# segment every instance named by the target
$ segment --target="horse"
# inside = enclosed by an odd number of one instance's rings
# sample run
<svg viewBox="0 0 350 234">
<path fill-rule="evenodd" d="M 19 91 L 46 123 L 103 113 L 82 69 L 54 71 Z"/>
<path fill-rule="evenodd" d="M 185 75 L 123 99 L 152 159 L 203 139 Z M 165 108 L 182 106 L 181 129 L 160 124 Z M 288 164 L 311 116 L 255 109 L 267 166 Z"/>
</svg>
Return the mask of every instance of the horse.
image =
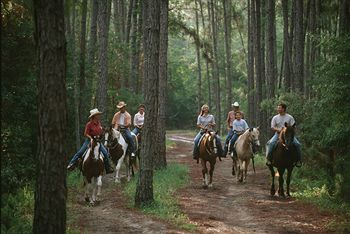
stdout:
<svg viewBox="0 0 350 234">
<path fill-rule="evenodd" d="M 199 147 L 199 158 L 201 161 L 203 180 L 203 184 L 205 188 L 210 187 L 208 188 L 212 187 L 212 179 L 215 166 L 216 162 L 217 152 L 216 132 L 206 131 L 202 137 Z M 209 175 L 210 177 L 208 182 L 208 172 L 207 163 L 208 161 L 210 165 Z"/>
<path fill-rule="evenodd" d="M 256 146 L 260 146 L 259 137 L 259 127 L 255 128 L 251 128 L 246 130 L 243 134 L 239 136 L 234 146 L 237 154 L 237 158 L 233 157 L 233 163 L 232 172 L 237 171 L 237 181 L 240 182 L 244 182 L 246 181 L 248 165 L 249 165 L 250 161 L 253 157 L 254 152 L 253 151 L 253 147 Z"/>
<path fill-rule="evenodd" d="M 128 145 L 125 140 L 120 131 L 111 127 L 105 129 L 105 134 L 104 132 L 105 140 L 105 145 L 109 151 L 111 157 L 116 166 L 116 170 L 115 181 L 116 183 L 120 183 L 120 178 L 119 174 L 121 166 L 124 161 L 126 168 L 127 181 L 129 182 L 131 178 L 129 174 L 133 174 L 133 168 L 136 168 L 135 161 L 136 160 L 132 160 L 130 155 L 127 151 Z M 131 134 L 135 137 L 136 137 L 133 133 Z M 135 146 L 138 148 L 138 145 Z"/>
<path fill-rule="evenodd" d="M 284 186 L 284 181 L 283 176 L 286 169 L 287 169 L 287 196 L 290 197 L 290 184 L 292 172 L 296 162 L 297 162 L 297 152 L 296 147 L 293 143 L 295 132 L 295 123 L 292 127 L 285 123 L 285 127 L 280 131 L 279 135 L 279 139 L 275 148 L 272 153 L 272 160 L 271 165 L 267 165 L 270 170 L 272 179 L 271 187 L 270 192 L 271 196 L 274 196 L 276 191 L 275 189 L 274 180 L 275 176 L 275 172 L 273 167 L 276 167 L 279 174 L 279 187 L 278 192 L 279 196 L 285 197 L 283 186 Z"/>
<path fill-rule="evenodd" d="M 101 194 L 102 181 L 102 177 L 104 170 L 104 166 L 103 159 L 100 154 L 100 144 L 101 144 L 97 138 L 93 138 L 93 140 L 84 157 L 81 168 L 82 173 L 84 177 L 85 195 L 85 201 L 90 203 L 92 206 L 98 201 Z M 96 192 L 97 189 L 97 194 Z"/>
</svg>

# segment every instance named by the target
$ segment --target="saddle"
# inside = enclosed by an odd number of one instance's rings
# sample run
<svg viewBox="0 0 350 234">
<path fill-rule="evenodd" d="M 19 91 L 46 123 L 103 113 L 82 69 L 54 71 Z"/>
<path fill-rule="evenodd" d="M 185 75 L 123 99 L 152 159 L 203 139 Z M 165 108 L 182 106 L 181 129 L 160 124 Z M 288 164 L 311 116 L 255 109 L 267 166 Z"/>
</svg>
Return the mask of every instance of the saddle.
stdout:
<svg viewBox="0 0 350 234">
<path fill-rule="evenodd" d="M 126 128 L 124 127 L 120 127 L 119 130 L 123 137 L 126 142 L 128 143 L 127 151 L 130 155 L 132 152 L 130 150 L 130 142 L 128 142 L 128 139 L 126 135 Z M 132 140 L 135 147 L 137 144 L 136 140 L 134 139 L 136 138 L 132 138 Z"/>
</svg>

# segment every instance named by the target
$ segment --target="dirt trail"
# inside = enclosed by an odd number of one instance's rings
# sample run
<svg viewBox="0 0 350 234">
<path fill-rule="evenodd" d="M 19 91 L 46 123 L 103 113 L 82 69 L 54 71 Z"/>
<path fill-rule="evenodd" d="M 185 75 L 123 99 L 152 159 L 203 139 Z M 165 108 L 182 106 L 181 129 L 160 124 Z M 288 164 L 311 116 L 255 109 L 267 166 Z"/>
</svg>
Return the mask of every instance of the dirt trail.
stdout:
<svg viewBox="0 0 350 234">
<path fill-rule="evenodd" d="M 231 176 L 232 164 L 232 160 L 228 158 L 217 161 L 213 179 L 213 188 L 205 189 L 202 186 L 202 179 L 201 166 L 194 161 L 191 156 L 192 148 L 192 138 L 182 136 L 170 135 L 171 139 L 177 141 L 177 147 L 169 151 L 170 160 L 187 164 L 190 168 L 191 183 L 185 188 L 178 192 L 178 197 L 180 198 L 182 211 L 187 214 L 191 222 L 199 226 L 199 231 L 203 233 L 316 233 L 328 233 L 324 226 L 334 217 L 329 213 L 320 211 L 312 205 L 303 203 L 292 198 L 270 197 L 269 192 L 270 175 L 266 167 L 258 167 L 255 175 L 250 165 L 246 184 L 238 184 L 235 177 Z M 293 192 L 293 186 L 291 183 L 291 189 Z"/>
<path fill-rule="evenodd" d="M 269 174 L 265 168 L 258 168 L 255 175 L 250 168 L 246 184 L 238 184 L 231 174 L 231 159 L 225 159 L 221 162 L 217 161 L 213 182 L 214 187 L 209 189 L 203 189 L 202 184 L 201 166 L 192 159 L 192 137 L 177 134 L 167 136 L 177 142 L 175 146 L 166 152 L 168 162 L 184 163 L 190 167 L 191 182 L 187 187 L 177 192 L 177 196 L 180 202 L 181 209 L 188 215 L 190 222 L 197 225 L 199 233 L 322 233 L 326 233 L 325 224 L 332 220 L 331 214 L 320 211 L 312 205 L 304 204 L 293 199 L 271 198 L 269 194 Z M 103 179 L 102 197 L 100 203 L 94 207 L 88 207 L 83 200 L 83 193 L 79 191 L 69 191 L 69 196 L 72 201 L 72 206 L 68 208 L 68 215 L 73 215 L 75 219 L 70 226 L 79 229 L 80 233 L 187 233 L 183 230 L 180 230 L 175 226 L 143 214 L 138 210 L 128 207 L 128 202 L 121 192 L 121 185 L 114 184 L 112 175 L 107 175 Z"/>
</svg>

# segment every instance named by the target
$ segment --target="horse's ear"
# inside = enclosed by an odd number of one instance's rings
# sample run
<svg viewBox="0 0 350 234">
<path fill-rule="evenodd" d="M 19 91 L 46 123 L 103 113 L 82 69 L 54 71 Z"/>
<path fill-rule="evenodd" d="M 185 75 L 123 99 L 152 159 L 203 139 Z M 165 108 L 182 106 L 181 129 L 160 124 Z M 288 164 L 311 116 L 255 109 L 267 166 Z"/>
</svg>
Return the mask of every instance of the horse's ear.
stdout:
<svg viewBox="0 0 350 234">
<path fill-rule="evenodd" d="M 255 128 L 257 129 L 258 131 L 260 127 L 261 126 L 259 126 Z"/>
<path fill-rule="evenodd" d="M 216 130 L 215 135 L 219 135 L 219 131 L 217 131 Z"/>
<path fill-rule="evenodd" d="M 296 126 L 296 122 L 291 126 L 295 128 Z"/>
<path fill-rule="evenodd" d="M 285 127 L 288 127 L 288 123 L 286 121 L 285 123 Z"/>
<path fill-rule="evenodd" d="M 250 127 L 249 132 L 252 132 L 253 130 L 253 128 L 251 128 Z"/>
</svg>

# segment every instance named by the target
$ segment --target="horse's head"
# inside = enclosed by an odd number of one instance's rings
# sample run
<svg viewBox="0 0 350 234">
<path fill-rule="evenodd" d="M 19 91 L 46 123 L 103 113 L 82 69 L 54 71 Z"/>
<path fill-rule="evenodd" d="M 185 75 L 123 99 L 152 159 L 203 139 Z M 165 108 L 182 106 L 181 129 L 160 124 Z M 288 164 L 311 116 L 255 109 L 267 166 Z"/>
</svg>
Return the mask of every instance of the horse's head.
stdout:
<svg viewBox="0 0 350 234">
<path fill-rule="evenodd" d="M 120 132 L 117 130 L 112 127 L 114 126 L 110 126 L 110 127 L 105 128 L 104 135 L 104 145 L 108 147 L 110 147 L 116 142 L 114 141 L 118 141 L 120 136 Z"/>
<path fill-rule="evenodd" d="M 209 131 L 208 130 L 206 134 L 208 134 L 207 143 L 206 142 L 207 146 L 207 150 L 211 153 L 213 153 L 217 154 L 217 145 L 216 138 L 217 132 Z"/>
<path fill-rule="evenodd" d="M 93 139 L 93 140 L 90 146 L 90 155 L 88 155 L 94 159 L 94 160 L 98 160 L 99 159 L 100 149 L 99 151 L 100 147 L 100 138 L 96 137 L 91 138 Z"/>
<path fill-rule="evenodd" d="M 292 145 L 295 133 L 295 124 L 291 126 L 290 126 L 286 123 L 285 122 L 285 127 L 281 130 L 280 135 L 280 139 L 282 143 L 287 149 Z"/>
<path fill-rule="evenodd" d="M 259 136 L 260 132 L 259 131 L 259 127 L 255 127 L 257 128 L 251 128 L 249 129 L 251 140 L 252 141 L 254 145 L 259 147 L 260 145 Z"/>
</svg>

